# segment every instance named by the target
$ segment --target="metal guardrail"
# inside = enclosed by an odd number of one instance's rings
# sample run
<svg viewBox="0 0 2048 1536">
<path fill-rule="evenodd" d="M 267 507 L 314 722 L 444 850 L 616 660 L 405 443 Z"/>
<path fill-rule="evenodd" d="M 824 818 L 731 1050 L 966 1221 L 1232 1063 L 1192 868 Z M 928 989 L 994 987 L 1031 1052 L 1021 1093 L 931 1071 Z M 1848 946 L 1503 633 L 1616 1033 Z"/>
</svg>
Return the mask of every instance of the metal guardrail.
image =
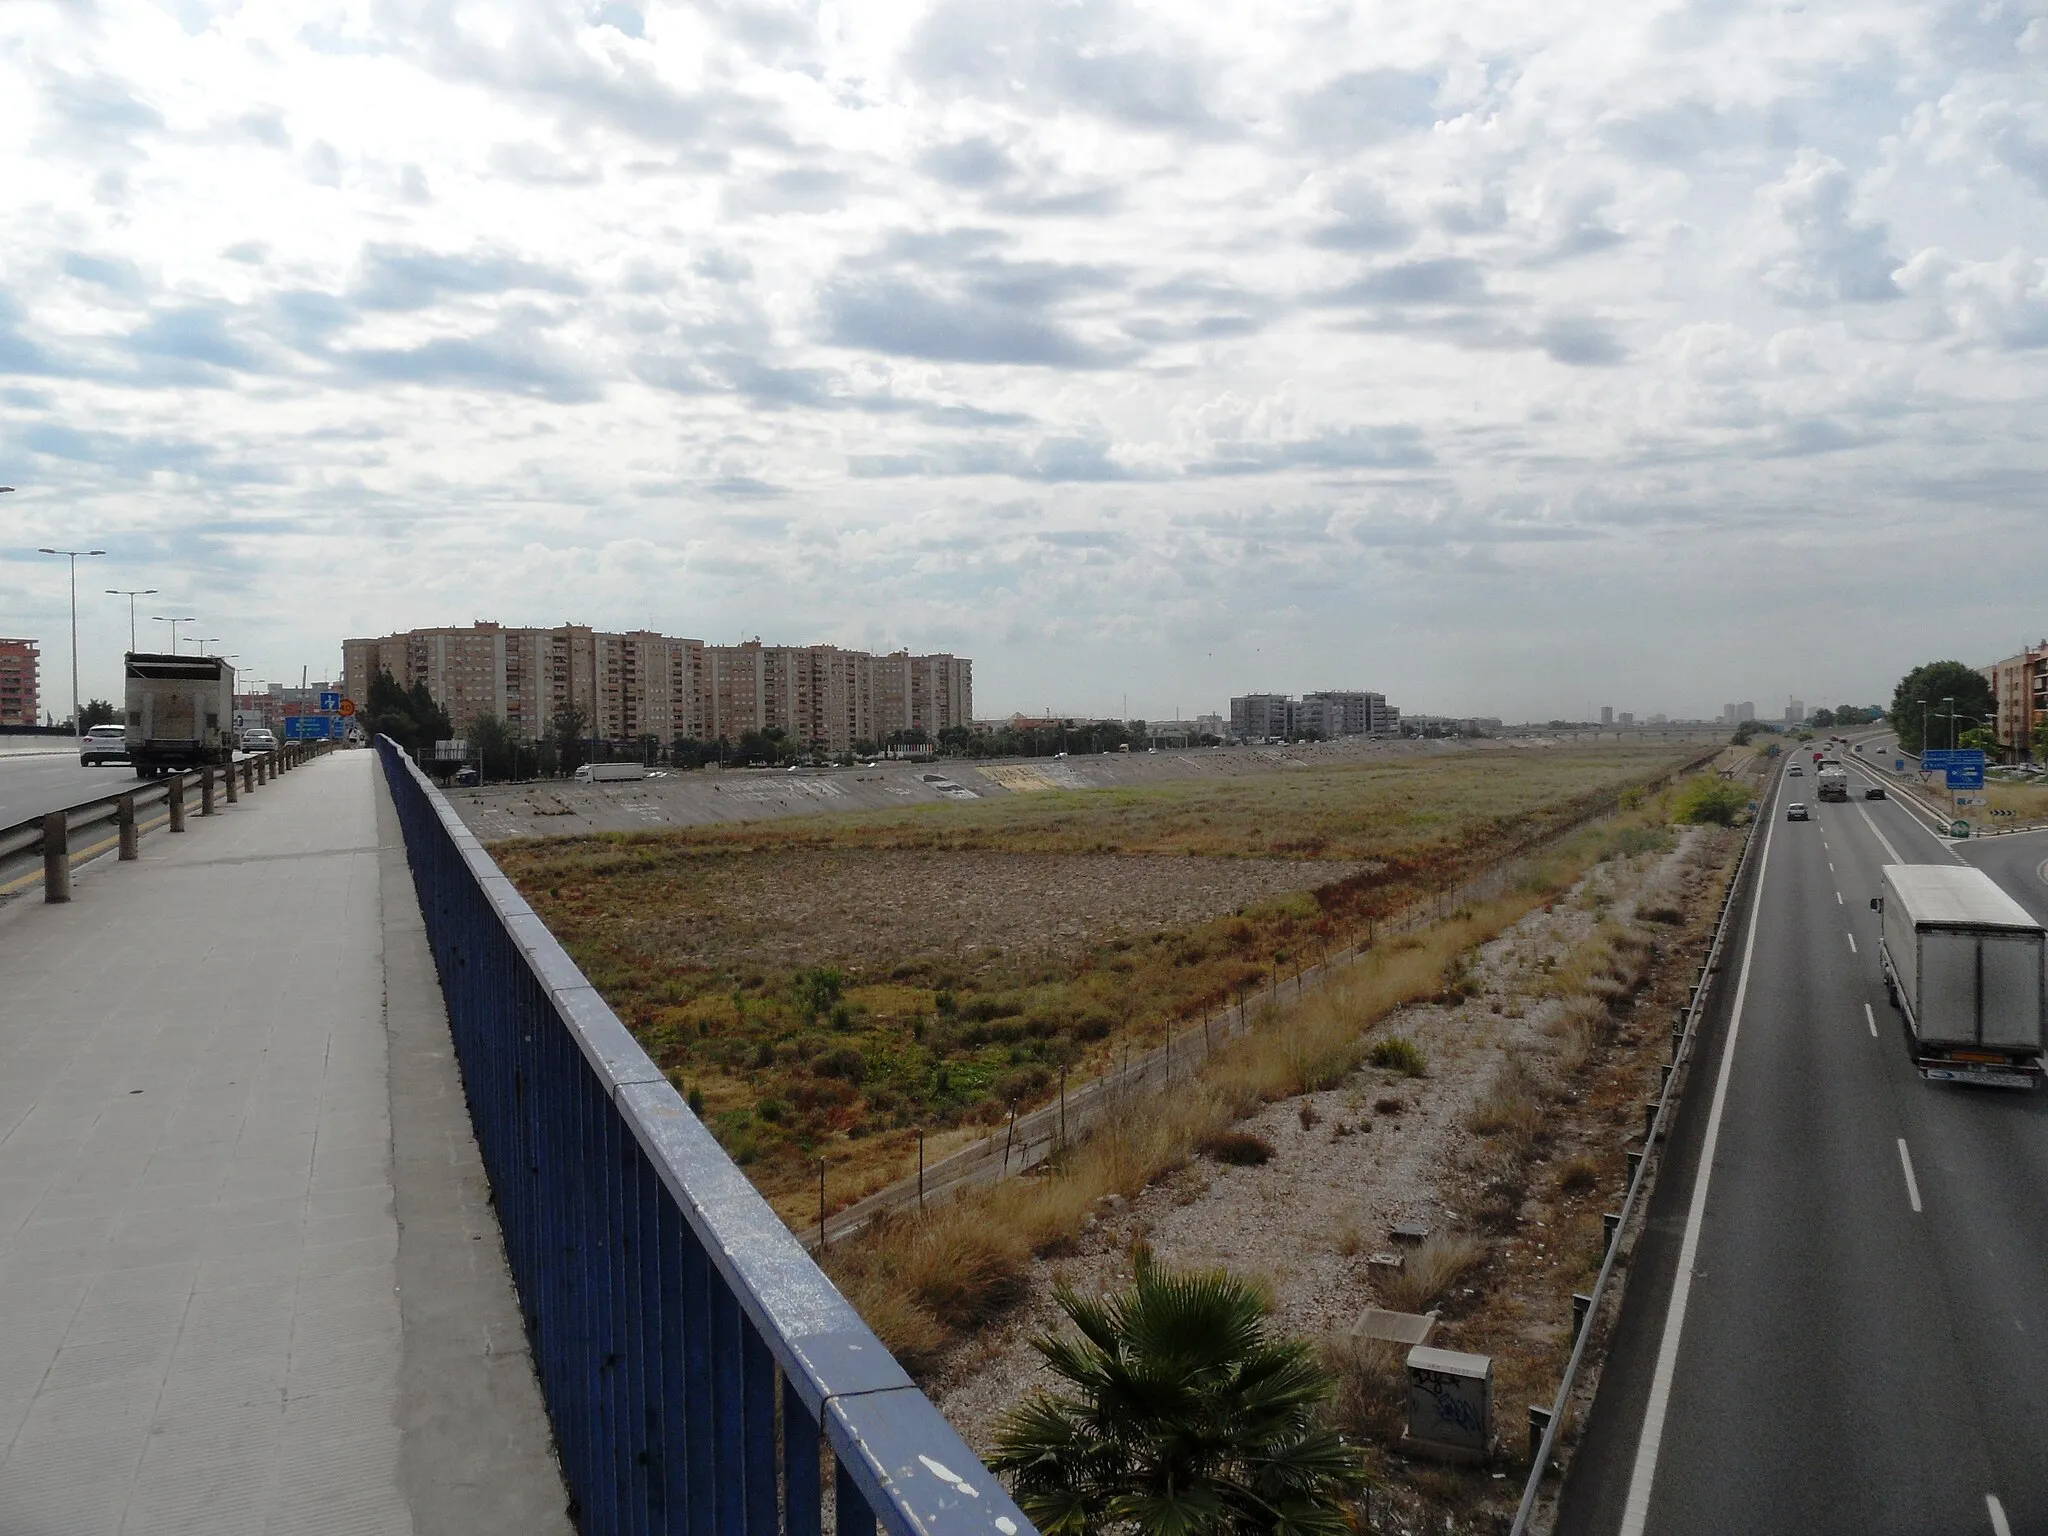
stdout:
<svg viewBox="0 0 2048 1536">
<path fill-rule="evenodd" d="M 181 772 L 25 819 L 0 829 L 0 899 L 41 881 L 46 903 L 69 902 L 71 872 L 76 865 L 118 847 L 121 861 L 137 858 L 140 833 L 166 824 L 172 833 L 183 833 L 188 812 L 208 817 L 216 813 L 216 800 L 232 803 L 277 775 L 325 753 L 327 745 L 297 744 L 279 747 L 274 753 L 244 757 L 231 764 Z M 116 836 L 74 847 L 75 834 L 112 825 Z M 162 806 L 160 817 L 144 820 L 145 813 Z"/>
<path fill-rule="evenodd" d="M 825 1519 L 824 1460 L 830 1456 L 837 1536 L 873 1536 L 877 1521 L 893 1536 L 1027 1536 L 1030 1523 L 776 1217 L 414 763 L 387 737 L 377 741 L 401 825 L 476 1130 L 579 1528 L 584 1534 L 686 1532 L 696 1536 L 819 1536 Z"/>
<path fill-rule="evenodd" d="M 1768 772 L 1737 868 L 1724 893 L 1714 932 L 1679 1026 L 1674 1030 L 1672 1064 L 1646 1129 L 1643 1154 L 1637 1162 L 1620 1211 L 1611 1228 L 1601 1267 L 1575 1332 L 1572 1351 L 1548 1414 L 1509 1536 L 1523 1536 L 1530 1530 L 1558 1437 L 1564 1428 L 1578 1371 L 1588 1351 L 1631 1220 L 1646 1198 L 1655 1173 L 1655 1151 L 1665 1145 L 1669 1122 L 1676 1113 L 1684 1076 L 1680 1069 L 1687 1060 L 1710 997 L 1712 977 L 1739 910 L 1752 859 L 1759 842 L 1757 833 L 1772 814 L 1770 792 L 1783 770 L 1784 759 Z"/>
</svg>

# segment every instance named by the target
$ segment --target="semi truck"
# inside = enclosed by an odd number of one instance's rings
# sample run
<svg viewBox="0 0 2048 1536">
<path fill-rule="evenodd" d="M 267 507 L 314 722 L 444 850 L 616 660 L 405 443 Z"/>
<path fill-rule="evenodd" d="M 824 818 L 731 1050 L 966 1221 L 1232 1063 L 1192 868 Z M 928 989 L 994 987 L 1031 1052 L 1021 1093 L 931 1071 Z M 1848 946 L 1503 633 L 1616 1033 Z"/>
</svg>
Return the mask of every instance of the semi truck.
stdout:
<svg viewBox="0 0 2048 1536">
<path fill-rule="evenodd" d="M 161 778 L 175 771 L 232 763 L 234 746 L 233 712 L 234 668 L 222 658 L 129 652 L 125 657 L 125 747 L 139 777 Z"/>
<path fill-rule="evenodd" d="M 576 770 L 573 777 L 576 781 L 601 783 L 638 781 L 646 777 L 645 768 L 639 763 L 603 763 L 599 764 L 585 764 Z"/>
<path fill-rule="evenodd" d="M 1882 894 L 1871 901 L 1881 914 L 1880 962 L 1890 1001 L 1902 1013 L 1916 1069 L 1927 1080 L 2031 1088 L 2042 1079 L 2044 1022 L 2048 1021 L 2048 933 L 2026 910 L 1980 869 L 1946 865 L 1885 865 L 1882 870 Z"/>
<path fill-rule="evenodd" d="M 1848 788 L 1848 777 L 1845 769 L 1838 764 L 1823 763 L 1816 772 L 1817 798 L 1822 801 L 1847 801 L 1849 797 Z"/>
</svg>

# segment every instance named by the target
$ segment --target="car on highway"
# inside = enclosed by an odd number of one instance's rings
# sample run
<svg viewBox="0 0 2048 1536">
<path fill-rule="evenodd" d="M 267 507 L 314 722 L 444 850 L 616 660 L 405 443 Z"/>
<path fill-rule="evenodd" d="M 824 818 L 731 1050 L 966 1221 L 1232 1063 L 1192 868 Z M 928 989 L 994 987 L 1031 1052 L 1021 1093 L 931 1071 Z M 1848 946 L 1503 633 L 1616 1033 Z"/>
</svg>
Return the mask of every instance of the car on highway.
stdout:
<svg viewBox="0 0 2048 1536">
<path fill-rule="evenodd" d="M 1804 802 L 1793 802 L 1787 806 L 1787 820 L 1804 822 L 1810 820 L 1808 808 Z"/>
<path fill-rule="evenodd" d="M 1798 763 L 1794 762 L 1790 766 L 1787 771 L 1788 776 L 1803 776 L 1803 769 Z"/>
<path fill-rule="evenodd" d="M 1882 800 L 1888 798 L 1885 786 L 1878 784 L 1873 784 L 1865 788 L 1863 798 L 1867 800 Z"/>
<path fill-rule="evenodd" d="M 125 740 L 125 728 L 119 724 L 103 725 L 88 728 L 81 744 L 81 766 L 98 766 L 111 761 L 129 761 L 129 756 Z"/>
<path fill-rule="evenodd" d="M 274 752 L 277 747 L 276 737 L 270 729 L 263 727 L 249 727 L 242 732 L 241 749 L 245 752 L 255 754 Z"/>
</svg>

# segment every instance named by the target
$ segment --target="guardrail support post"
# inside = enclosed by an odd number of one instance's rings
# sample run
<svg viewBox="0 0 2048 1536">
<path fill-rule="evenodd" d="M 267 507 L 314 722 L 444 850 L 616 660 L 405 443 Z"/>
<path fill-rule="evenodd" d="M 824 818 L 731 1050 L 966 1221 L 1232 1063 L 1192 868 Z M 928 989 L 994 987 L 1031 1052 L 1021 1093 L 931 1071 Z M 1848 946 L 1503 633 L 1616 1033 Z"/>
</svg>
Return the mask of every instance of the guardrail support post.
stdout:
<svg viewBox="0 0 2048 1536">
<path fill-rule="evenodd" d="M 184 793 L 185 775 L 180 772 L 171 775 L 168 783 L 166 803 L 169 815 L 169 832 L 182 833 L 186 830 Z"/>
<path fill-rule="evenodd" d="M 254 771 L 253 760 L 247 758 L 240 764 L 241 774 L 241 784 L 244 792 L 253 792 L 254 784 Z"/>
<path fill-rule="evenodd" d="M 1572 1338 L 1574 1345 L 1583 1330 L 1589 1314 L 1592 1301 L 1590 1294 L 1574 1292 L 1572 1297 L 1573 1313 Z"/>
<path fill-rule="evenodd" d="M 211 816 L 216 814 L 214 776 L 214 770 L 212 765 L 202 767 L 200 783 L 201 793 L 201 816 Z"/>
<path fill-rule="evenodd" d="M 139 857 L 139 839 L 133 793 L 121 796 L 118 802 L 117 820 L 119 844 L 119 860 L 132 861 Z"/>
<path fill-rule="evenodd" d="M 58 810 L 44 816 L 42 826 L 42 848 L 44 856 L 44 896 L 47 903 L 62 903 L 71 901 L 71 870 L 68 845 L 68 820 L 65 812 Z"/>
<path fill-rule="evenodd" d="M 269 754 L 260 754 L 255 758 L 256 784 L 260 787 L 268 782 L 267 767 L 267 761 Z"/>
<path fill-rule="evenodd" d="M 231 757 L 222 774 L 227 803 L 236 804 L 239 800 L 236 767 Z"/>
<path fill-rule="evenodd" d="M 1529 1458 L 1533 1466 L 1540 1454 L 1542 1441 L 1551 1421 L 1551 1410 L 1543 1405 L 1529 1404 L 1527 1410 L 1528 1416 Z"/>
</svg>

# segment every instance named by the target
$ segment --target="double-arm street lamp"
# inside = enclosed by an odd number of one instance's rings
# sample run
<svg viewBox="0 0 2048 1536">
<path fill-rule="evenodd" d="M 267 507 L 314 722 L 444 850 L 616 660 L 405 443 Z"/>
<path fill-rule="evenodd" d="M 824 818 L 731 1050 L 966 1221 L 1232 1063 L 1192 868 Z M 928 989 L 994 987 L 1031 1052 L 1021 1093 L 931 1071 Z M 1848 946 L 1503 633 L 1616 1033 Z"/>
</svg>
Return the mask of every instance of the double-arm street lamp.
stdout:
<svg viewBox="0 0 2048 1536">
<path fill-rule="evenodd" d="M 152 616 L 152 622 L 167 622 L 171 627 L 172 650 L 170 654 L 177 654 L 177 626 L 182 623 L 193 623 L 198 621 L 193 617 Z"/>
<path fill-rule="evenodd" d="M 136 608 L 135 599 L 141 595 L 157 595 L 158 589 L 105 589 L 108 595 L 121 595 L 129 598 L 131 619 L 131 653 L 137 649 L 136 636 Z"/>
<path fill-rule="evenodd" d="M 103 556 L 106 552 L 100 549 L 82 551 L 44 547 L 39 547 L 38 553 L 68 557 L 70 574 L 70 630 L 72 685 L 72 719 L 75 739 L 82 739 L 82 728 L 80 721 L 76 624 L 76 562 L 77 558 Z"/>
</svg>

